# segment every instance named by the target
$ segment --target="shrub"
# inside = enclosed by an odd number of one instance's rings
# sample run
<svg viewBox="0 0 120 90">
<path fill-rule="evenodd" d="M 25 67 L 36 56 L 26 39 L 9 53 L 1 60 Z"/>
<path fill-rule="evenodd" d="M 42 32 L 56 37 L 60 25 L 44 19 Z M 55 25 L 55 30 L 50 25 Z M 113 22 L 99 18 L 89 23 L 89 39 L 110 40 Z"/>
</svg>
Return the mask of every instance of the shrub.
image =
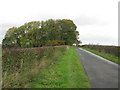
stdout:
<svg viewBox="0 0 120 90">
<path fill-rule="evenodd" d="M 93 50 L 94 50 L 108 54 L 118 57 L 118 56 L 120 52 L 120 47 L 118 46 L 110 46 L 96 45 L 84 45 L 82 46 Z"/>
<path fill-rule="evenodd" d="M 2 58 L 3 62 L 2 61 L 3 73 L 3 88 L 20 87 L 25 83 L 29 81 L 34 78 L 38 73 L 39 75 L 42 70 L 43 69 L 47 67 L 51 64 L 52 61 L 56 60 L 60 54 L 61 54 L 66 50 L 66 46 L 60 46 L 58 47 L 47 47 L 35 48 L 31 48 L 15 49 L 3 49 L 3 54 Z"/>
</svg>

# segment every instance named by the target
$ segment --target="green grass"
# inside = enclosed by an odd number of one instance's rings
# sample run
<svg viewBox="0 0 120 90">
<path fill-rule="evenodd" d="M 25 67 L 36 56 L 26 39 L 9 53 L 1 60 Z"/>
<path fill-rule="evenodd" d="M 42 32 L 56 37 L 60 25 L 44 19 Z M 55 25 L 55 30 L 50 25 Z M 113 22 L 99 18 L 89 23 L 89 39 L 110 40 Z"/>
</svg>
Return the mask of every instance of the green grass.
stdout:
<svg viewBox="0 0 120 90">
<path fill-rule="evenodd" d="M 0 56 L 2 56 L 2 48 L 0 44 Z"/>
<path fill-rule="evenodd" d="M 0 45 L 0 90 L 2 89 L 2 83 L 1 85 L 2 79 L 2 54 L 1 43 Z"/>
<path fill-rule="evenodd" d="M 104 53 L 96 51 L 97 50 L 92 50 L 84 47 L 80 47 L 91 52 L 102 57 L 107 59 L 118 64 L 120 64 L 119 60 L 118 62 L 118 57 Z"/>
<path fill-rule="evenodd" d="M 88 78 L 85 73 L 82 65 L 80 61 L 80 59 L 75 49 L 76 48 L 71 48 L 65 52 L 64 55 L 62 55 L 55 61 L 51 64 L 49 68 L 46 69 L 39 75 L 26 85 L 31 87 L 34 88 L 89 88 L 91 87 L 89 82 L 88 79 Z"/>
<path fill-rule="evenodd" d="M 25 84 L 33 80 L 33 78 L 37 77 L 41 72 L 43 72 L 44 69 L 49 67 L 50 66 L 52 62 L 56 61 L 57 58 L 66 51 L 66 46 L 61 46 L 57 47 L 45 47 L 33 48 L 29 48 L 23 49 L 25 48 L 19 49 L 3 49 L 4 53 L 2 55 L 2 81 L 3 79 L 2 86 L 4 88 L 28 88 L 30 87 Z"/>
<path fill-rule="evenodd" d="M 0 49 L 0 56 L 2 56 L 2 51 Z"/>
</svg>

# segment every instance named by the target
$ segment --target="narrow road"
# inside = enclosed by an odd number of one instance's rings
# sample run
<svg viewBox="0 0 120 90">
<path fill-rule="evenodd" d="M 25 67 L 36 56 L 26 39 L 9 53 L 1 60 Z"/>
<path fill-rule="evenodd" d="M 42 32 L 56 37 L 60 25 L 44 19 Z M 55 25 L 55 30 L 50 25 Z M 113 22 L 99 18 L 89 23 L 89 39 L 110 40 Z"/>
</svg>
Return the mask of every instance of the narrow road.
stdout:
<svg viewBox="0 0 120 90">
<path fill-rule="evenodd" d="M 101 57 L 90 52 L 80 48 L 77 48 L 77 51 L 79 55 L 84 68 L 86 73 L 88 76 L 90 83 L 93 89 L 94 88 L 118 88 L 118 65 L 107 60 Z"/>
</svg>

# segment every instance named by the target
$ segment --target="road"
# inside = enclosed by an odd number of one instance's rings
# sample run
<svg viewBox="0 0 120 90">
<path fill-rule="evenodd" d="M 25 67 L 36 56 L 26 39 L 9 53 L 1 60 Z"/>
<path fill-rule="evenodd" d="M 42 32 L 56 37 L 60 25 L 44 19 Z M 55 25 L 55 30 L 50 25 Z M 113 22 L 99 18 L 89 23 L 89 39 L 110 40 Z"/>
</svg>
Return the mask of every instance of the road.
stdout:
<svg viewBox="0 0 120 90">
<path fill-rule="evenodd" d="M 94 88 L 118 88 L 118 65 L 101 57 L 90 52 L 80 48 L 77 48 L 77 51 L 79 55 L 84 68 L 86 73 L 88 76 L 90 83 L 93 89 Z"/>
</svg>

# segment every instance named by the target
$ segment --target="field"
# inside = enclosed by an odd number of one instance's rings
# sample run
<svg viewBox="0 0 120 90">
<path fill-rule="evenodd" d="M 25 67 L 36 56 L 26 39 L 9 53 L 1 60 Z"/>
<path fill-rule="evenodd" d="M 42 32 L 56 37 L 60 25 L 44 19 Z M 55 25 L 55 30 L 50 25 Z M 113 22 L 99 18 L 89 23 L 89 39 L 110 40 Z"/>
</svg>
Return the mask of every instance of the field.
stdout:
<svg viewBox="0 0 120 90">
<path fill-rule="evenodd" d="M 74 48 L 66 46 L 59 46 L 57 47 L 51 47 L 33 48 L 15 49 L 6 49 L 2 50 L 4 51 L 2 58 L 3 58 L 3 84 L 3 88 L 89 88 L 90 86 L 88 79 L 80 62 L 80 59 L 76 52 Z"/>
<path fill-rule="evenodd" d="M 109 46 L 95 45 L 83 45 L 81 48 L 85 49 L 94 53 L 107 59 L 118 64 L 120 64 L 119 59 L 118 60 L 120 52 L 120 47 L 116 46 Z"/>
</svg>

